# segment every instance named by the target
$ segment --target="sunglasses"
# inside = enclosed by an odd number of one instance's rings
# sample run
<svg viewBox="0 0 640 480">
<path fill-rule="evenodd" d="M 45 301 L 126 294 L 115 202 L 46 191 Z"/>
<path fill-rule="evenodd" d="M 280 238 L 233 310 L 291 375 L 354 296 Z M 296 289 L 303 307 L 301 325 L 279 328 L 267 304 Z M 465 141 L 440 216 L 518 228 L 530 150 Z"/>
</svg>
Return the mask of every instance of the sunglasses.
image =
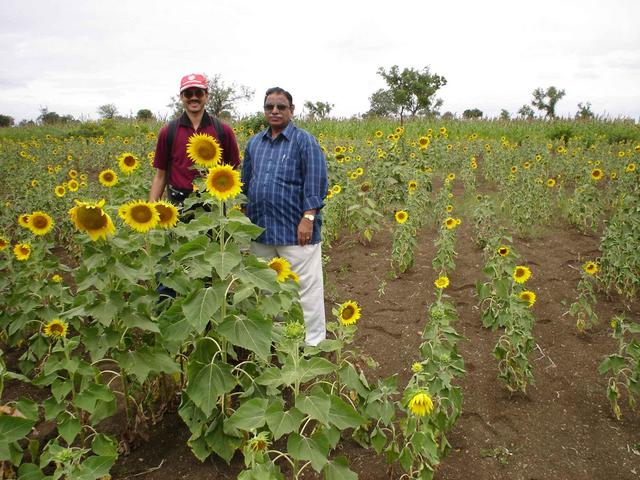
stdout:
<svg viewBox="0 0 640 480">
<path fill-rule="evenodd" d="M 182 92 L 182 95 L 187 99 L 189 99 L 195 96 L 199 99 L 203 97 L 204 96 L 206 92 L 204 90 L 200 89 L 187 89 Z"/>
<path fill-rule="evenodd" d="M 267 111 L 272 111 L 275 107 L 279 111 L 284 111 L 290 107 L 288 105 L 280 104 L 265 104 L 264 106 L 264 110 Z"/>
</svg>

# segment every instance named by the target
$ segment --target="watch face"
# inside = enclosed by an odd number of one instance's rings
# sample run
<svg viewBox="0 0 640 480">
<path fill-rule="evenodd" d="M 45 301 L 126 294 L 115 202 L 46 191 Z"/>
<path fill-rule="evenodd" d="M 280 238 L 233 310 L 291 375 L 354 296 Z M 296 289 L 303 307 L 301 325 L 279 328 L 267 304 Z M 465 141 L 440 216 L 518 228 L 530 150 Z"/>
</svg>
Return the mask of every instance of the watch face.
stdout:
<svg viewBox="0 0 640 480">
<path fill-rule="evenodd" d="M 303 216 L 305 217 L 303 218 L 309 219 L 307 220 L 313 221 L 315 220 L 315 216 L 311 214 L 307 214 Z"/>
</svg>

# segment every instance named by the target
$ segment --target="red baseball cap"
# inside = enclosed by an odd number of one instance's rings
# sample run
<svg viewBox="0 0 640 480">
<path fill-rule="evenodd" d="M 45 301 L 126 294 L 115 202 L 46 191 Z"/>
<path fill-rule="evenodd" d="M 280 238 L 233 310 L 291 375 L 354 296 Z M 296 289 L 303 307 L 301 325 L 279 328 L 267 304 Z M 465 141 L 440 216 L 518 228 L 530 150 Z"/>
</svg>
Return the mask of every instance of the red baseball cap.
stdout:
<svg viewBox="0 0 640 480">
<path fill-rule="evenodd" d="M 201 74 L 189 74 L 182 77 L 180 84 L 180 94 L 186 89 L 191 87 L 200 88 L 204 90 L 208 90 L 208 86 L 207 81 L 205 76 Z"/>
</svg>

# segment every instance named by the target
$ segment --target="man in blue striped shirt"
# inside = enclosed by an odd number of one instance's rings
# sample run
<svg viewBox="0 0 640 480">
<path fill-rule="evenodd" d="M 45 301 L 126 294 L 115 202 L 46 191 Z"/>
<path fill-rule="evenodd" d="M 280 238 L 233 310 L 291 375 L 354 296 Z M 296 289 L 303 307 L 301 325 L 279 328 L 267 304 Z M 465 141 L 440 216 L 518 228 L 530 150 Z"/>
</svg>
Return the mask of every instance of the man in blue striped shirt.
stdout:
<svg viewBox="0 0 640 480">
<path fill-rule="evenodd" d="M 251 138 L 246 146 L 242 167 L 243 192 L 247 197 L 246 214 L 253 223 L 266 229 L 252 244 L 253 253 L 268 260 L 280 256 L 289 261 L 292 271 L 298 275 L 300 287 L 300 299 L 305 321 L 307 345 L 316 345 L 326 338 L 321 245 L 321 212 L 328 186 L 326 158 L 317 141 L 311 134 L 295 126 L 292 122 L 294 107 L 291 94 L 278 86 L 267 90 L 264 101 L 264 111 L 269 128 Z"/>
</svg>

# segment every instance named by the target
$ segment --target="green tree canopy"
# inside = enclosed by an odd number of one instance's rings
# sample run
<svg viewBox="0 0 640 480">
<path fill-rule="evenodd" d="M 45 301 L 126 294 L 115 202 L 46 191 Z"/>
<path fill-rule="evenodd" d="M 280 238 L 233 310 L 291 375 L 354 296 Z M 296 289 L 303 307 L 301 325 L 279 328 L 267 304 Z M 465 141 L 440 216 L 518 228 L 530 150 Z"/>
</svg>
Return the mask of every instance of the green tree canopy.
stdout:
<svg viewBox="0 0 640 480">
<path fill-rule="evenodd" d="M 0 127 L 9 127 L 13 126 L 15 121 L 13 117 L 6 115 L 0 114 Z"/>
<path fill-rule="evenodd" d="M 533 91 L 533 99 L 531 103 L 535 108 L 545 113 L 545 117 L 552 119 L 556 118 L 555 109 L 557 103 L 565 94 L 565 89 L 559 90 L 554 86 L 550 86 L 545 90 L 538 88 Z"/>
<path fill-rule="evenodd" d="M 462 113 L 463 118 L 468 119 L 478 119 L 483 117 L 483 112 L 477 108 L 473 108 L 475 109 L 467 109 Z"/>
<path fill-rule="evenodd" d="M 377 72 L 387 83 L 387 89 L 380 89 L 372 94 L 369 100 L 371 105 L 369 114 L 399 116 L 402 124 L 405 114 L 409 114 L 412 118 L 418 115 L 435 115 L 442 104 L 442 100 L 434 97 L 440 87 L 446 85 L 446 78 L 430 73 L 429 67 L 425 67 L 421 70 L 405 68 L 401 71 L 398 66 L 394 65 L 387 71 L 381 66 Z"/>
<path fill-rule="evenodd" d="M 148 109 L 139 109 L 136 115 L 136 119 L 139 121 L 145 121 L 154 119 L 154 116 L 152 112 Z"/>
<path fill-rule="evenodd" d="M 334 106 L 333 104 L 327 102 L 317 101 L 318 102 L 305 101 L 304 106 L 308 112 L 309 119 L 313 120 L 320 119 L 324 118 L 330 113 Z"/>
<path fill-rule="evenodd" d="M 117 108 L 115 104 L 106 104 L 99 106 L 97 111 L 101 119 L 113 119 L 117 116 L 118 112 Z"/>
</svg>

